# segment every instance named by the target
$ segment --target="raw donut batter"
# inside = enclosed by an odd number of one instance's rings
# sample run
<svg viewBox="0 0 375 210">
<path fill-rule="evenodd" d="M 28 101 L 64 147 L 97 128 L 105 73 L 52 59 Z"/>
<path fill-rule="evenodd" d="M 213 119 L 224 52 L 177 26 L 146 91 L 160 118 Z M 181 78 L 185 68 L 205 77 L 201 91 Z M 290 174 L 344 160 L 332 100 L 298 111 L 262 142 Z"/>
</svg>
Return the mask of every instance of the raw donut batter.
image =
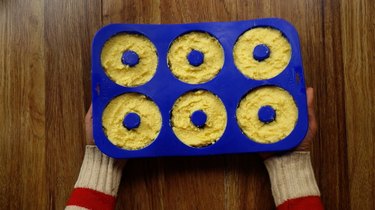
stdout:
<svg viewBox="0 0 375 210">
<path fill-rule="evenodd" d="M 226 109 L 221 100 L 213 94 L 204 90 L 199 90 L 194 92 L 189 92 L 177 99 L 172 109 L 171 123 L 173 131 L 180 140 L 185 144 L 194 147 L 203 147 L 214 143 L 223 135 L 227 121 Z M 191 121 L 191 115 L 198 110 L 202 110 L 207 116 L 207 120 L 204 127 L 200 128 L 196 127 Z"/>
<path fill-rule="evenodd" d="M 170 69 L 175 76 L 182 81 L 191 84 L 198 84 L 206 82 L 213 79 L 220 71 L 224 63 L 224 52 L 219 42 L 212 36 L 206 33 L 200 32 L 192 32 L 181 36 L 177 38 L 172 44 L 169 50 L 168 55 L 168 62 Z M 200 51 L 204 56 L 203 63 L 197 66 L 190 64 L 187 57 L 192 50 Z"/>
<path fill-rule="evenodd" d="M 114 145 L 130 150 L 135 150 L 143 148 L 149 145 L 156 138 L 160 131 L 162 122 L 161 114 L 156 104 L 145 96 L 137 93 L 126 93 L 115 98 L 110 102 L 103 112 L 102 123 L 104 131 L 108 138 Z M 124 117 L 129 113 L 137 113 L 141 119 L 139 126 L 136 128 L 129 130 L 123 126 Z"/>
<path fill-rule="evenodd" d="M 234 61 L 237 68 L 246 76 L 253 79 L 257 80 L 261 80 L 273 78 L 279 74 L 285 69 L 289 62 L 291 57 L 291 47 L 287 39 L 278 30 L 269 28 L 255 28 L 246 32 L 240 36 L 235 45 L 233 51 Z M 253 51 L 255 47 L 262 44 L 266 45 L 270 49 L 269 57 L 261 61 L 256 60 L 253 56 Z"/>
<path fill-rule="evenodd" d="M 286 91 L 277 87 L 260 87 L 250 92 L 242 99 L 236 112 L 237 120 L 240 127 L 245 134 L 251 139 L 260 143 L 273 143 L 281 140 L 288 136 L 292 131 L 296 124 L 298 116 L 298 110 L 292 96 Z M 276 116 L 275 120 L 269 123 L 264 123 L 258 119 L 258 110 L 264 106 L 271 106 L 276 112 Z"/>
<path fill-rule="evenodd" d="M 141 85 L 146 83 L 152 78 L 156 71 L 158 60 L 157 56 L 156 49 L 149 39 L 143 36 L 138 34 L 125 34 L 127 33 L 117 35 L 109 39 L 105 44 L 102 51 L 101 56 L 101 62 L 104 69 L 109 78 L 118 84 L 124 86 L 132 87 Z M 135 52 L 138 56 L 139 60 L 137 64 L 133 66 L 127 65 L 122 62 L 122 57 L 124 52 L 131 51 Z"/>
</svg>

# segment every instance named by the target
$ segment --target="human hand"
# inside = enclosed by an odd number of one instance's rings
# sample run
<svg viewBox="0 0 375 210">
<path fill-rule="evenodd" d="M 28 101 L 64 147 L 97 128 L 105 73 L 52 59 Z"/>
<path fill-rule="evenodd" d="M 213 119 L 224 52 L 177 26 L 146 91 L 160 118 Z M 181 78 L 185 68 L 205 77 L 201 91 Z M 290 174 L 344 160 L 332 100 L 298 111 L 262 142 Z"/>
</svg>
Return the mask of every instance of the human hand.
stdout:
<svg viewBox="0 0 375 210">
<path fill-rule="evenodd" d="M 89 109 L 86 114 L 85 118 L 85 122 L 86 138 L 86 144 L 89 145 L 95 145 L 94 139 L 93 136 L 93 129 L 92 108 L 92 104 L 91 104 Z M 120 164 L 119 167 L 121 170 L 124 165 L 125 165 L 126 161 L 125 159 L 120 159 L 115 161 Z"/>
<path fill-rule="evenodd" d="M 313 100 L 314 102 L 314 90 L 312 87 L 308 87 L 306 91 L 307 97 L 308 110 L 309 126 L 308 131 L 304 139 L 300 145 L 294 150 L 299 151 L 309 151 L 311 146 L 312 141 L 316 135 L 317 129 L 317 124 L 315 114 Z"/>
<path fill-rule="evenodd" d="M 309 127 L 306 135 L 301 144 L 296 147 L 293 151 L 309 151 L 311 146 L 312 141 L 316 134 L 317 130 L 317 124 L 315 114 L 313 101 L 314 99 L 314 91 L 312 87 L 308 87 L 306 91 L 307 99 L 308 109 Z M 259 155 L 264 159 L 266 159 L 275 155 L 277 155 L 280 153 L 260 153 Z"/>
<path fill-rule="evenodd" d="M 93 136 L 93 131 L 92 114 L 92 104 L 91 104 L 89 109 L 87 113 L 86 112 L 85 121 L 86 138 L 86 143 L 89 145 L 95 145 L 94 139 Z"/>
</svg>

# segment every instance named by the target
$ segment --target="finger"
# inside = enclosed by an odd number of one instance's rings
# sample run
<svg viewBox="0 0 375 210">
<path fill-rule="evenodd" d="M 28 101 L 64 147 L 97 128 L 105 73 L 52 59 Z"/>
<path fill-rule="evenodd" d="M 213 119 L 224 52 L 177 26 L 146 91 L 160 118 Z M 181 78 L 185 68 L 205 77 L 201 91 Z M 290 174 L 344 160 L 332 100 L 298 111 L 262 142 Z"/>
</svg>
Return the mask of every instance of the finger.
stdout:
<svg viewBox="0 0 375 210">
<path fill-rule="evenodd" d="M 310 87 L 306 89 L 307 98 L 308 110 L 309 118 L 311 115 L 314 119 L 315 118 L 314 111 L 314 89 Z"/>
<path fill-rule="evenodd" d="M 314 108 L 314 92 L 313 88 L 309 87 L 306 92 L 307 92 L 307 98 L 308 108 L 309 126 L 312 133 L 314 135 L 317 129 L 317 125 L 316 120 Z"/>
<path fill-rule="evenodd" d="M 90 107 L 87 113 L 86 114 L 85 120 L 86 136 L 88 143 L 89 144 L 93 144 L 93 136 L 92 119 L 92 105 L 90 105 Z"/>
<path fill-rule="evenodd" d="M 311 107 L 313 107 L 314 93 L 314 89 L 312 87 L 308 87 L 306 90 L 307 100 L 308 105 L 309 109 Z"/>
<path fill-rule="evenodd" d="M 88 111 L 87 112 L 85 118 L 86 123 L 91 123 L 92 119 L 92 104 L 91 104 Z"/>
</svg>

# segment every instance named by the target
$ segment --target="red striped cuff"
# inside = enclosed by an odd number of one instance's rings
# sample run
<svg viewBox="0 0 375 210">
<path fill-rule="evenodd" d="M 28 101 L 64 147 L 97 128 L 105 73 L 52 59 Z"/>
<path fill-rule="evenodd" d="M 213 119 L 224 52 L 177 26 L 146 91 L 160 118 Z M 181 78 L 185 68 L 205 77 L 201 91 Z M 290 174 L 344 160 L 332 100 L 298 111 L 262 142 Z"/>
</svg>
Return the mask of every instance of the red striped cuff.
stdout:
<svg viewBox="0 0 375 210">
<path fill-rule="evenodd" d="M 72 193 L 67 203 L 67 207 L 68 206 L 72 205 L 81 207 L 94 210 L 111 210 L 115 208 L 115 204 L 116 198 L 113 196 L 102 193 L 91 189 L 83 188 L 75 188 Z"/>
<path fill-rule="evenodd" d="M 307 210 L 322 210 L 324 209 L 320 198 L 319 196 L 308 196 L 306 197 L 302 197 L 288 200 L 283 203 L 277 207 L 277 210 L 302 210 L 300 209 Z"/>
</svg>

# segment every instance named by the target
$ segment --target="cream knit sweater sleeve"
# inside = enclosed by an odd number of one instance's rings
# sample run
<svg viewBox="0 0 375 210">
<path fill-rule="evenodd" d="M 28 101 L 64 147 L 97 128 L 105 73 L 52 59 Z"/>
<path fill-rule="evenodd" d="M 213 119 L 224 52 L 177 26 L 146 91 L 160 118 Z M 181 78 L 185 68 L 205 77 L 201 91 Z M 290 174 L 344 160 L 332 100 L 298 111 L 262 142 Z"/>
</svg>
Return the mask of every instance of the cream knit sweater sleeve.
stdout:
<svg viewBox="0 0 375 210">
<path fill-rule="evenodd" d="M 117 160 L 109 157 L 104 154 L 95 146 L 91 145 L 87 145 L 83 161 L 78 178 L 75 184 L 73 192 L 67 204 L 66 209 L 104 209 L 102 208 L 109 209 L 115 206 L 114 204 L 121 178 L 122 172 L 125 162 L 125 160 Z M 103 204 L 103 206 L 99 205 Z"/>
<path fill-rule="evenodd" d="M 269 173 L 271 183 L 272 191 L 276 206 L 279 206 L 289 200 L 307 197 L 314 197 L 319 198 L 320 194 L 314 175 L 313 169 L 311 163 L 310 156 L 310 152 L 294 152 L 281 156 L 273 157 L 265 160 L 265 164 L 267 169 Z"/>
</svg>

